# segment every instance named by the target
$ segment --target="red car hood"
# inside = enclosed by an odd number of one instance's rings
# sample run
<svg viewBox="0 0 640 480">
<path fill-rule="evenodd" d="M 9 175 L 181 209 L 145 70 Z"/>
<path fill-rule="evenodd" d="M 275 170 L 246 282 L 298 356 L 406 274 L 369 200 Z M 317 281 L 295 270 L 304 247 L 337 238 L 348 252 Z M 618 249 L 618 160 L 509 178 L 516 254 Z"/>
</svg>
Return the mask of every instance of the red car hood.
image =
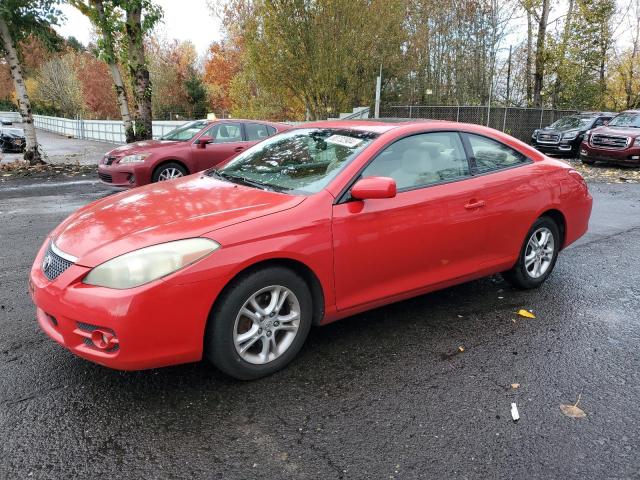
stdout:
<svg viewBox="0 0 640 480">
<path fill-rule="evenodd" d="M 147 152 L 160 148 L 163 148 L 167 146 L 179 144 L 185 144 L 186 142 L 167 140 L 145 140 L 121 146 L 107 152 L 106 156 L 114 156 L 118 158 L 128 155 Z"/>
<path fill-rule="evenodd" d="M 610 127 L 604 126 L 596 129 L 592 130 L 592 134 L 599 134 L 619 136 L 634 137 L 640 136 L 640 128 Z"/>
<path fill-rule="evenodd" d="M 77 264 L 91 267 L 121 254 L 151 245 L 174 240 L 199 236 L 224 227 L 291 208 L 301 203 L 305 197 L 266 191 L 222 181 L 201 174 L 197 174 L 173 181 L 156 183 L 113 195 L 92 203 L 80 209 L 70 216 L 53 231 L 51 237 L 59 249 L 78 258 Z"/>
</svg>

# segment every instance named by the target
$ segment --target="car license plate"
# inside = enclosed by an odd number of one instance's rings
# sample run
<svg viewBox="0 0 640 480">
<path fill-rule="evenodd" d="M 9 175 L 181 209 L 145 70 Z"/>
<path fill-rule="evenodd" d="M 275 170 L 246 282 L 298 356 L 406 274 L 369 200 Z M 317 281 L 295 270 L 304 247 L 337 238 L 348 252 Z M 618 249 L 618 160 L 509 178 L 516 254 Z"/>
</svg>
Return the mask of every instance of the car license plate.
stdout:
<svg viewBox="0 0 640 480">
<path fill-rule="evenodd" d="M 18 139 L 17 139 L 13 142 L 17 145 L 21 145 L 22 144 L 22 140 Z"/>
</svg>

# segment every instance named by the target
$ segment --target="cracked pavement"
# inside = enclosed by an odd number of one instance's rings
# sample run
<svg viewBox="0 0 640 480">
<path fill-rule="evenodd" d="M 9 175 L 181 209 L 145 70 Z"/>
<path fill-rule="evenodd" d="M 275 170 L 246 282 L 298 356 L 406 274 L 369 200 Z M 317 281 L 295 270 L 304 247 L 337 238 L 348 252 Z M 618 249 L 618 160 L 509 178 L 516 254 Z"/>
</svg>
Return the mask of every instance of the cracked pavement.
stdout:
<svg viewBox="0 0 640 480">
<path fill-rule="evenodd" d="M 26 286 L 28 270 L 45 235 L 76 207 L 115 191 L 90 181 L 34 185 L 28 180 L 0 185 L 0 331 L 0 478 L 212 478 L 227 479 L 493 478 L 497 479 L 570 478 L 640 478 L 640 348 L 640 256 L 640 185 L 591 184 L 595 202 L 590 233 L 563 253 L 550 280 L 537 291 L 517 292 L 495 276 L 384 307 L 311 331 L 308 342 L 292 365 L 271 377 L 251 382 L 232 381 L 204 363 L 139 372 L 115 372 L 77 358 L 39 332 Z M 559 404 L 575 402 L 579 394 L 586 419 L 563 417 Z M 513 313 L 522 308 L 534 310 L 537 319 L 520 318 Z M 511 402 L 517 403 L 521 418 L 516 424 L 510 417 Z"/>
</svg>

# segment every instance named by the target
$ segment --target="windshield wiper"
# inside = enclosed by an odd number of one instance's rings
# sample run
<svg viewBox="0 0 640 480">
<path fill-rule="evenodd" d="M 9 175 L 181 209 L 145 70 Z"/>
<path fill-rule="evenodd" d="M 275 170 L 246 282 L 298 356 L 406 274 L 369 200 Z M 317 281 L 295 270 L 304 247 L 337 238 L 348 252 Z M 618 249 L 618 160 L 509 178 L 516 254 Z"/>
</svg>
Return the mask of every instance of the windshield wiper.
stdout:
<svg viewBox="0 0 640 480">
<path fill-rule="evenodd" d="M 283 191 L 283 190 L 268 184 L 253 180 L 243 176 L 236 175 L 232 175 L 223 171 L 219 170 L 212 170 L 210 173 L 222 179 L 229 181 L 233 183 L 238 183 L 253 187 L 270 191 Z"/>
</svg>

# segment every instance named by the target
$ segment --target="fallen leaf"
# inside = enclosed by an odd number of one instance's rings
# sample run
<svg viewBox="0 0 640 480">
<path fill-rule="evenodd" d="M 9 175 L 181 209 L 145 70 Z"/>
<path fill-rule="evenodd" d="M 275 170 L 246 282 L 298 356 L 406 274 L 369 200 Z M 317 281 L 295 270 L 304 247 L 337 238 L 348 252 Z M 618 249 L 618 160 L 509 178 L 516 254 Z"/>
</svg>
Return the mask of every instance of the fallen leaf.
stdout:
<svg viewBox="0 0 640 480">
<path fill-rule="evenodd" d="M 461 352 L 461 353 L 465 351 L 464 345 L 463 347 L 462 345 L 458 347 L 459 352 Z"/>
<path fill-rule="evenodd" d="M 586 413 L 578 407 L 581 397 L 579 393 L 576 403 L 572 405 L 568 404 L 561 404 L 560 407 L 561 412 L 566 416 L 573 418 L 582 418 L 586 417 Z"/>
<path fill-rule="evenodd" d="M 536 317 L 534 314 L 529 311 L 524 309 L 520 309 L 517 313 L 519 316 L 532 319 L 535 319 Z"/>
<path fill-rule="evenodd" d="M 512 383 L 511 386 L 512 389 L 518 389 L 520 386 L 520 384 L 518 383 Z"/>
</svg>

